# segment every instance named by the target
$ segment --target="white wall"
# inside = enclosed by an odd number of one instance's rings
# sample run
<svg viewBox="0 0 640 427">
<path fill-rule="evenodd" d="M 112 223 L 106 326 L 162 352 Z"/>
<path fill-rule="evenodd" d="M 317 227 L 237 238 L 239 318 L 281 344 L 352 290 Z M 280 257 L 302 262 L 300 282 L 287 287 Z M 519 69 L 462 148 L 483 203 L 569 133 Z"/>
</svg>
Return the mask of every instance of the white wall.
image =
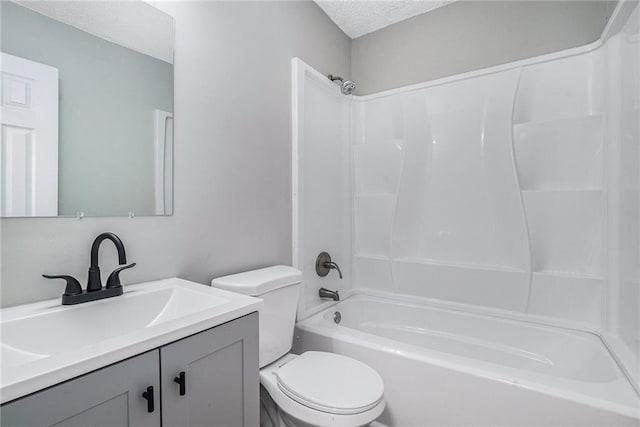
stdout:
<svg viewBox="0 0 640 427">
<path fill-rule="evenodd" d="M 613 2 L 599 1 L 458 1 L 430 12 L 390 26 L 353 40 L 352 51 L 352 79 L 358 83 L 358 94 L 363 95 L 488 67 L 590 43 L 599 37 L 605 24 Z"/>
<path fill-rule="evenodd" d="M 297 55 L 324 73 L 350 74 L 350 41 L 313 2 L 158 2 L 159 6 L 176 18 L 175 92 L 175 213 L 173 217 L 56 219 L 5 219 L 1 221 L 2 305 L 7 306 L 61 296 L 64 284 L 40 278 L 40 273 L 63 273 L 75 275 L 84 283 L 89 262 L 89 249 L 93 238 L 102 231 L 113 231 L 121 237 L 126 245 L 129 261 L 139 265 L 122 276 L 125 284 L 172 276 L 208 283 L 213 277 L 258 267 L 291 262 L 291 70 L 291 58 Z M 101 252 L 101 267 L 105 277 L 116 264 L 115 250 L 107 242 Z"/>
</svg>

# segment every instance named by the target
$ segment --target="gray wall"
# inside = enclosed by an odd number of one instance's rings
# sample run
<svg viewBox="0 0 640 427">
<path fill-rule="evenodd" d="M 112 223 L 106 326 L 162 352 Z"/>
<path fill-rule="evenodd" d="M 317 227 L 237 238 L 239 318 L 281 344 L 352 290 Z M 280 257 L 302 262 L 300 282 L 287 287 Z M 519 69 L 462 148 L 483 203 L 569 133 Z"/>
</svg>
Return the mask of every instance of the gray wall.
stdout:
<svg viewBox="0 0 640 427">
<path fill-rule="evenodd" d="M 600 36 L 612 8 L 602 1 L 459 1 L 430 12 L 390 26 L 353 40 L 352 47 L 352 78 L 358 83 L 358 93 L 362 95 L 418 83 L 582 45 L 592 42 Z"/>
<path fill-rule="evenodd" d="M 40 273 L 69 273 L 86 282 L 90 243 L 98 233 L 108 230 L 117 233 L 125 242 L 129 262 L 138 262 L 137 267 L 122 274 L 124 284 L 174 276 L 206 284 L 215 276 L 268 265 L 291 262 L 291 166 L 291 79 L 290 65 L 292 56 L 298 56 L 322 72 L 350 75 L 350 41 L 313 2 L 181 2 L 157 3 L 176 18 L 175 105 L 175 213 L 173 217 L 56 219 L 5 219 L 1 221 L 2 305 L 7 306 L 55 297 L 62 293 L 64 283 L 48 281 L 40 277 Z M 115 251 L 107 241 L 101 251 L 103 280 L 116 264 Z"/>
<path fill-rule="evenodd" d="M 80 210 L 89 215 L 125 215 L 131 211 L 141 214 L 151 214 L 155 211 L 154 184 L 154 109 L 173 111 L 173 66 L 168 63 L 117 45 L 5 0 L 1 6 L 1 51 L 58 68 L 59 74 L 59 192 L 58 206 L 60 215 L 73 215 Z"/>
</svg>

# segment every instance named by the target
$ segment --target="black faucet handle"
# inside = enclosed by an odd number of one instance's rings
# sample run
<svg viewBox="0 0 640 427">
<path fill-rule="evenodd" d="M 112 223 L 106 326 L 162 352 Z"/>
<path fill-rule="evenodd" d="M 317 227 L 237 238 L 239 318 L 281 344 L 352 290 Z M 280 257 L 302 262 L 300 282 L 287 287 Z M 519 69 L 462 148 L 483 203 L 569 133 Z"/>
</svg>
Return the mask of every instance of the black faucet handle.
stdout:
<svg viewBox="0 0 640 427">
<path fill-rule="evenodd" d="M 117 268 L 110 274 L 107 280 L 106 287 L 107 289 L 121 286 L 119 275 L 120 272 L 126 269 L 132 268 L 132 267 L 136 266 L 136 262 L 128 265 Z"/>
<path fill-rule="evenodd" d="M 78 280 L 73 277 L 69 275 L 49 275 L 43 274 L 42 276 L 48 279 L 64 279 L 66 282 L 66 287 L 63 295 L 77 295 L 82 293 L 82 288 Z"/>
</svg>

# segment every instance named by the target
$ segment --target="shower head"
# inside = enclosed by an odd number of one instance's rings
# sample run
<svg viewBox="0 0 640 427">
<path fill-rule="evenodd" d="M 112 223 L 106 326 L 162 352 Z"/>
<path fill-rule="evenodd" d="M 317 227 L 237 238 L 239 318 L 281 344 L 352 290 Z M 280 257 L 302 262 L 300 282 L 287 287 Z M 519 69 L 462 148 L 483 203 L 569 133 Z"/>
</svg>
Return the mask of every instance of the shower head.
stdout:
<svg viewBox="0 0 640 427">
<path fill-rule="evenodd" d="M 340 86 L 341 93 L 345 95 L 351 95 L 355 92 L 356 88 L 356 82 L 349 80 L 345 80 L 339 76 L 335 76 L 330 74 L 328 77 L 331 81 L 339 82 Z"/>
<path fill-rule="evenodd" d="M 356 89 L 356 83 L 350 80 L 347 80 L 342 82 L 341 88 L 341 92 L 345 95 L 350 95 L 354 93 Z"/>
</svg>

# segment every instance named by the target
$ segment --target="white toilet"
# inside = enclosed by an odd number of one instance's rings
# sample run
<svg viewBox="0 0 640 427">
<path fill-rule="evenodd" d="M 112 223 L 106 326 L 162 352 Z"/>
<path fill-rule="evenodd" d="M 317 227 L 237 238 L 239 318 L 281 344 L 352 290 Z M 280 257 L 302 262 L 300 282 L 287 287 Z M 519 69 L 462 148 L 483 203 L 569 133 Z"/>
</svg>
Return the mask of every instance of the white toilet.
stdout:
<svg viewBox="0 0 640 427">
<path fill-rule="evenodd" d="M 379 374 L 366 364 L 351 358 L 333 353 L 309 351 L 299 355 L 289 353 L 292 345 L 298 299 L 302 278 L 301 271 L 287 266 L 276 266 L 213 279 L 211 286 L 264 299 L 264 305 L 259 314 L 259 353 L 261 392 L 261 426 L 290 427 L 319 426 L 354 427 L 368 425 L 380 416 L 385 407 L 383 382 Z"/>
</svg>

